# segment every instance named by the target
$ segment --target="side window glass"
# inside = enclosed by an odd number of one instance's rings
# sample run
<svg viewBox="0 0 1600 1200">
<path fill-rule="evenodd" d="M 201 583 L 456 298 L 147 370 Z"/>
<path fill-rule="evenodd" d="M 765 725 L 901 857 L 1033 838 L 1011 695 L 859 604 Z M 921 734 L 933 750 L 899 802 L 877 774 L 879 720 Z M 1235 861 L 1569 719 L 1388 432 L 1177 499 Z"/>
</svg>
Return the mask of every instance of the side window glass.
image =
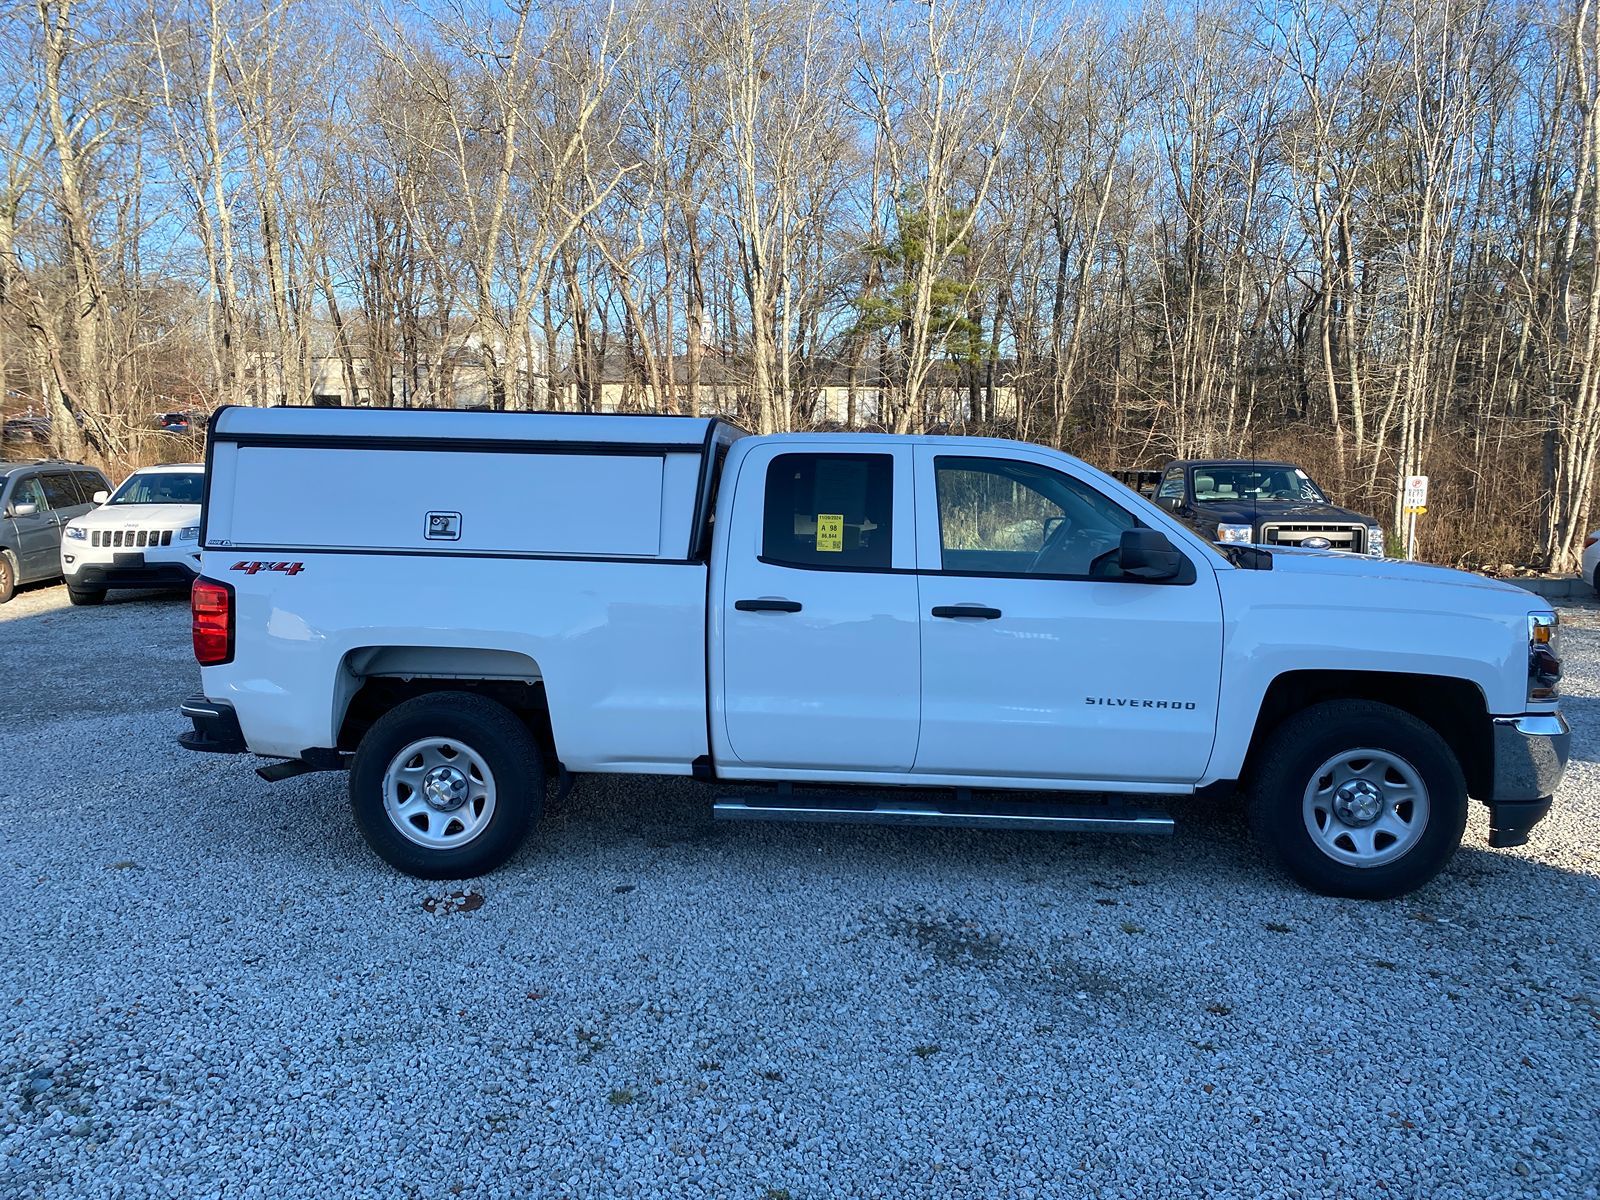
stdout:
<svg viewBox="0 0 1600 1200">
<path fill-rule="evenodd" d="M 791 453 L 776 456 L 767 468 L 762 558 L 787 565 L 882 570 L 891 566 L 893 459 L 892 455 Z"/>
<path fill-rule="evenodd" d="M 1173 499 L 1182 499 L 1184 495 L 1184 481 L 1183 470 L 1180 468 L 1169 471 L 1163 478 L 1158 494 L 1158 499 L 1164 500 Z"/>
<path fill-rule="evenodd" d="M 28 504 L 34 504 L 40 513 L 47 512 L 50 506 L 36 478 L 29 478 L 21 481 L 14 486 L 10 502 L 13 507 Z"/>
<path fill-rule="evenodd" d="M 943 569 L 993 569 L 1005 571 L 1026 571 L 1065 515 L 1060 505 L 1030 484 L 1026 474 L 1003 470 L 999 460 L 938 458 L 936 472 Z"/>
<path fill-rule="evenodd" d="M 93 502 L 93 497 L 96 492 L 102 490 L 109 490 L 107 485 L 97 476 L 88 472 L 76 472 L 73 477 L 80 497 L 80 503 L 88 504 Z"/>
<path fill-rule="evenodd" d="M 935 462 L 943 570 L 992 574 L 1034 574 L 1090 578 L 1116 575 L 1114 556 L 1124 530 L 1138 526 L 1137 518 L 1091 487 L 1045 466 L 1003 459 L 940 457 Z"/>
<path fill-rule="evenodd" d="M 43 488 L 51 508 L 58 510 L 78 506 L 81 502 L 69 475 L 64 473 L 45 475 L 42 480 Z"/>
</svg>

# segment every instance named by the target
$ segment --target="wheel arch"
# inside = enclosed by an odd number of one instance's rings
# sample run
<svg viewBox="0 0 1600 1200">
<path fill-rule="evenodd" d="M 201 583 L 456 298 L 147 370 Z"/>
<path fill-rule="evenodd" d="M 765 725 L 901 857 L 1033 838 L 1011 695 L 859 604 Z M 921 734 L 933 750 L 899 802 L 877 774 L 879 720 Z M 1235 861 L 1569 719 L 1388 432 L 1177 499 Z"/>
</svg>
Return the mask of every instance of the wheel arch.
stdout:
<svg viewBox="0 0 1600 1200">
<path fill-rule="evenodd" d="M 443 691 L 464 692 L 485 697 L 507 707 L 529 728 L 546 760 L 553 765 L 557 761 L 542 667 L 533 657 L 520 652 L 496 648 L 430 646 L 376 645 L 355 648 L 344 655 L 337 669 L 333 721 L 338 749 L 353 751 L 371 725 L 391 709 L 415 697 Z"/>
<path fill-rule="evenodd" d="M 1434 729 L 1445 741 L 1459 763 L 1470 795 L 1480 798 L 1489 795 L 1493 771 L 1492 726 L 1484 693 L 1476 682 L 1458 677 L 1362 670 L 1317 669 L 1286 672 L 1274 678 L 1262 698 L 1241 775 L 1250 778 L 1262 749 L 1282 722 L 1313 705 L 1335 700 L 1363 700 L 1387 704 L 1411 714 Z"/>
</svg>

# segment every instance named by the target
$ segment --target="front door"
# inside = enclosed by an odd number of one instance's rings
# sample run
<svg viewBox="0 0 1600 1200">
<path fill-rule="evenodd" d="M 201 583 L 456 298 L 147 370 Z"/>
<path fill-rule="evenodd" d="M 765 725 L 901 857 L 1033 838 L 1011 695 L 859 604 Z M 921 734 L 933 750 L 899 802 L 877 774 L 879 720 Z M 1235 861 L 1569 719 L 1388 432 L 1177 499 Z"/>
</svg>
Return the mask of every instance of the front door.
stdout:
<svg viewBox="0 0 1600 1200">
<path fill-rule="evenodd" d="M 916 758 L 920 706 L 918 596 L 912 514 L 912 464 L 909 446 L 850 448 L 849 443 L 791 442 L 754 449 L 740 464 L 735 487 L 720 611 L 721 720 L 732 754 L 746 766 L 863 773 L 907 772 Z"/>
<path fill-rule="evenodd" d="M 923 445 L 917 452 L 922 641 L 922 732 L 914 770 L 919 774 L 996 775 L 1054 780 L 1194 783 L 1205 771 L 1215 733 L 1221 662 L 1222 620 L 1219 592 L 1211 565 L 1195 554 L 1189 582 L 1140 582 L 1116 577 L 1115 559 L 1122 531 L 1140 523 L 1138 517 L 1046 455 L 947 453 Z"/>
<path fill-rule="evenodd" d="M 19 569 L 19 582 L 53 577 L 60 574 L 59 551 L 61 536 L 59 526 L 37 478 L 30 477 L 14 483 L 7 503 L 18 549 Z M 25 505 L 35 506 L 30 515 L 17 515 L 17 508 Z"/>
</svg>

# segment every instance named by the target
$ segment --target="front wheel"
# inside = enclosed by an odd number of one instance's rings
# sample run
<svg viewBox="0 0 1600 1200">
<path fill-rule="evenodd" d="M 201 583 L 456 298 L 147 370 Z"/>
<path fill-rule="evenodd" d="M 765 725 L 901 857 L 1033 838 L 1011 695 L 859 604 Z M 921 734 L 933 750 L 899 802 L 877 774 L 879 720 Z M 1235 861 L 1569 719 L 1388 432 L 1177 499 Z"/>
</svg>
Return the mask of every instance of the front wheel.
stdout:
<svg viewBox="0 0 1600 1200">
<path fill-rule="evenodd" d="M 1268 857 L 1299 883 L 1322 894 L 1364 899 L 1389 899 L 1410 893 L 1437 876 L 1458 848 L 1465 828 L 1467 808 L 1466 785 L 1457 759 L 1437 730 L 1402 709 L 1370 701 L 1336 701 L 1315 705 L 1291 717 L 1274 731 L 1260 756 L 1249 792 L 1248 813 L 1253 833 Z"/>
<path fill-rule="evenodd" d="M 356 822 L 369 846 L 386 861 L 406 874 L 429 879 L 472 877 L 493 870 L 512 856 L 542 808 L 545 780 L 539 748 L 524 724 L 505 706 L 466 692 L 438 692 L 406 700 L 377 721 L 361 740 L 351 768 L 350 795 Z"/>
<path fill-rule="evenodd" d="M 16 571 L 8 553 L 0 550 L 0 605 L 9 602 L 15 594 L 16 576 Z"/>
<path fill-rule="evenodd" d="M 67 588 L 70 602 L 73 606 L 94 606 L 102 604 L 106 597 L 106 589 L 82 589 L 74 588 L 69 583 Z"/>
</svg>

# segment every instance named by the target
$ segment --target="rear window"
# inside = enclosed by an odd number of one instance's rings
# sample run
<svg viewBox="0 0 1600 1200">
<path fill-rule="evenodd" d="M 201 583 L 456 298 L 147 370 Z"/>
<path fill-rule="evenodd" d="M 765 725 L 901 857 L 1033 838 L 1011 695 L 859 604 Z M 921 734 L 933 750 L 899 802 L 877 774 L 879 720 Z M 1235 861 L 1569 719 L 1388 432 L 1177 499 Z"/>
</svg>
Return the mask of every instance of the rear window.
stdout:
<svg viewBox="0 0 1600 1200">
<path fill-rule="evenodd" d="M 81 496 L 81 503 L 92 503 L 94 494 L 99 491 L 110 491 L 109 484 L 100 476 L 92 472 L 74 472 L 73 477 Z"/>
<path fill-rule="evenodd" d="M 70 476 L 64 473 L 45 475 L 40 479 L 51 508 L 58 510 L 77 506 L 84 502 L 78 498 L 77 490 Z"/>
<path fill-rule="evenodd" d="M 790 453 L 775 457 L 767 469 L 762 557 L 771 562 L 792 566 L 881 570 L 891 566 L 893 459 L 891 455 Z"/>
</svg>

